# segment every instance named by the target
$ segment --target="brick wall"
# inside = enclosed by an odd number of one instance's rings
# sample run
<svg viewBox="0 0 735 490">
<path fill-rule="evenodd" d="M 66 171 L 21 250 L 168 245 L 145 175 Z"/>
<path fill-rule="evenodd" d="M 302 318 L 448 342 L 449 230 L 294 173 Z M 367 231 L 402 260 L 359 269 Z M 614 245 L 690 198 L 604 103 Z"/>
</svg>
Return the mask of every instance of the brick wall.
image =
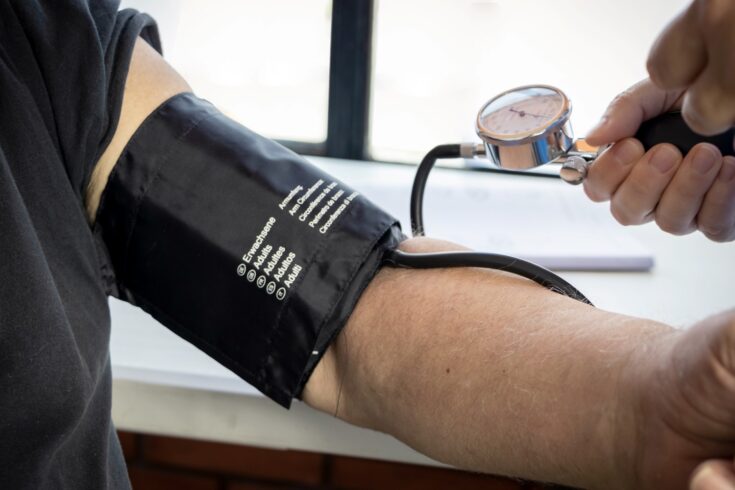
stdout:
<svg viewBox="0 0 735 490">
<path fill-rule="evenodd" d="M 272 490 L 299 489 L 321 490 L 332 489 L 357 490 L 387 489 L 416 490 L 447 489 L 526 490 L 548 488 L 540 485 L 446 469 L 297 451 L 284 451 L 169 437 L 118 432 L 125 455 L 132 484 L 135 490 Z"/>
</svg>

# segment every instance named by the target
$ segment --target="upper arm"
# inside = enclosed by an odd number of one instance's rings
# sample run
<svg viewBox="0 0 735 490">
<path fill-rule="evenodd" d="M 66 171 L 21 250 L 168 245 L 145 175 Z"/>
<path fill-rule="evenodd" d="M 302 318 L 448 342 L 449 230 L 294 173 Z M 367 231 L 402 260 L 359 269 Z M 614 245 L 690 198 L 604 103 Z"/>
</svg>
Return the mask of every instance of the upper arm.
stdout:
<svg viewBox="0 0 735 490">
<path fill-rule="evenodd" d="M 148 116 L 167 100 L 178 94 L 192 91 L 187 82 L 150 46 L 143 40 L 139 38 L 135 45 L 125 85 L 120 117 L 114 135 L 94 167 L 86 190 L 85 205 L 89 221 L 94 222 L 96 218 L 100 200 L 112 171 L 129 141 Z M 337 366 L 334 349 L 330 348 L 317 366 L 304 391 L 304 397 L 306 401 L 326 411 L 332 411 L 336 396 L 336 386 L 338 385 Z"/>
<path fill-rule="evenodd" d="M 180 93 L 191 91 L 190 86 L 156 51 L 143 40 L 139 38 L 136 43 L 126 81 L 120 116 L 116 130 L 109 144 L 95 165 L 86 191 L 85 205 L 89 221 L 94 221 L 100 199 L 108 180 L 109 176 L 128 141 L 147 116 L 168 99 Z"/>
</svg>

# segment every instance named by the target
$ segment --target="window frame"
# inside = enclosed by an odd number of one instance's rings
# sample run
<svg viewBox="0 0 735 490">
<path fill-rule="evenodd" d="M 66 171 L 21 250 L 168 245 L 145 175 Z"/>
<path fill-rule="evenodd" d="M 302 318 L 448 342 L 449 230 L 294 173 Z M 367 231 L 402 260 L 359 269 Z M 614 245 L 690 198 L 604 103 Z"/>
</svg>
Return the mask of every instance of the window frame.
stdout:
<svg viewBox="0 0 735 490">
<path fill-rule="evenodd" d="M 373 30 L 375 0 L 333 0 L 332 7 L 327 128 L 327 136 L 325 141 L 316 143 L 288 140 L 278 141 L 299 154 L 358 160 L 366 160 L 370 158 L 367 152 L 372 62 Z"/>
</svg>

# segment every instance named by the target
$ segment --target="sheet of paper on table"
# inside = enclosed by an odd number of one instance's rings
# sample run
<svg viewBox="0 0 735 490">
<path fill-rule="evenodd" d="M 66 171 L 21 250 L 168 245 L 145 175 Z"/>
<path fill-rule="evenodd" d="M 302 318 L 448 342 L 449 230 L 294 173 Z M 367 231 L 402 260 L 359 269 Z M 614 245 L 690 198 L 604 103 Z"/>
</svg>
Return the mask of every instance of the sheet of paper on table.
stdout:
<svg viewBox="0 0 735 490">
<path fill-rule="evenodd" d="M 645 271 L 653 268 L 654 260 L 653 254 L 612 218 L 607 204 L 595 204 L 587 199 L 581 187 L 574 187 L 555 179 L 509 176 L 474 172 L 469 179 L 467 173 L 437 169 L 431 174 L 424 202 L 424 220 L 428 235 L 456 242 L 477 250 L 518 256 L 555 270 L 620 270 Z M 411 182 L 407 179 L 400 182 L 390 179 L 353 182 L 353 186 L 401 220 L 405 233 L 410 234 L 409 201 Z"/>
</svg>

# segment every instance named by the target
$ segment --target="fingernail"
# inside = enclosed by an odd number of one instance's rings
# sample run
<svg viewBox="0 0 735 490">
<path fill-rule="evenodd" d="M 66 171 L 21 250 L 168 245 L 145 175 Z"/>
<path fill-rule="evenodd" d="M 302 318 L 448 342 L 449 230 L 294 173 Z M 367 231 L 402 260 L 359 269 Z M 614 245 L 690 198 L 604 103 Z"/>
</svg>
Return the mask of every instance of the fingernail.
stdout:
<svg viewBox="0 0 735 490">
<path fill-rule="evenodd" d="M 729 490 L 733 489 L 732 482 L 727 477 L 708 467 L 699 473 L 703 475 L 699 477 L 699 483 L 703 483 L 706 488 L 713 490 Z M 693 487 L 696 480 L 691 482 Z"/>
<path fill-rule="evenodd" d="M 693 157 L 692 164 L 693 168 L 700 174 L 706 174 L 713 168 L 715 164 L 721 157 L 718 150 L 708 145 L 703 145 L 698 147 Z"/>
<path fill-rule="evenodd" d="M 710 479 L 714 473 L 711 467 L 705 464 L 697 470 L 692 477 L 689 487 L 694 489 L 698 489 L 710 483 Z"/>
<path fill-rule="evenodd" d="M 638 160 L 642 153 L 639 145 L 633 140 L 627 139 L 617 143 L 609 150 L 620 165 L 626 165 L 634 162 Z"/>
<path fill-rule="evenodd" d="M 724 182 L 728 182 L 732 181 L 735 176 L 735 157 L 728 156 L 724 158 L 722 167 L 719 174 L 719 179 Z"/>
<path fill-rule="evenodd" d="M 656 148 L 649 163 L 662 173 L 666 173 L 674 167 L 678 161 L 679 156 L 678 151 L 673 147 L 669 145 L 663 145 Z"/>
</svg>

